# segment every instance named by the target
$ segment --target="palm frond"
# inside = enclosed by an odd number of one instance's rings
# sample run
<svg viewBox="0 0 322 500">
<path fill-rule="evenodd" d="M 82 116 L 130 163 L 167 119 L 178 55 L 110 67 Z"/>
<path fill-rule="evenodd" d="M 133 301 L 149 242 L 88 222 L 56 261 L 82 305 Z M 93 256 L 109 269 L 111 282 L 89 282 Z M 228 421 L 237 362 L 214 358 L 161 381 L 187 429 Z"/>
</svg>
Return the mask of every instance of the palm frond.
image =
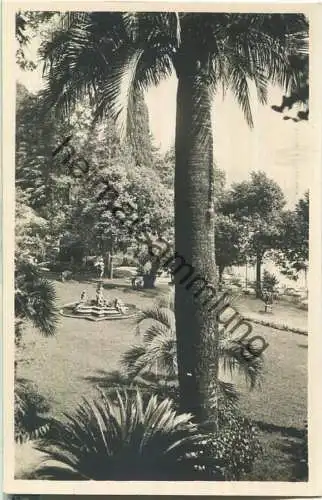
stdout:
<svg viewBox="0 0 322 500">
<path fill-rule="evenodd" d="M 166 293 L 162 295 L 157 299 L 156 303 L 157 307 L 162 308 L 166 308 L 174 312 L 174 292 L 170 292 L 172 293 Z"/>
<path fill-rule="evenodd" d="M 230 338 L 221 339 L 219 345 L 219 359 L 221 366 L 224 371 L 229 372 L 232 377 L 236 372 L 244 376 L 246 382 L 252 390 L 256 385 L 260 386 L 263 367 L 263 355 L 255 356 L 248 352 L 246 347 L 243 343 Z"/>
<path fill-rule="evenodd" d="M 113 53 L 110 60 L 110 66 L 109 70 L 105 72 L 106 79 L 101 88 L 99 103 L 96 110 L 96 118 L 101 118 L 108 112 L 115 120 L 119 128 L 121 138 L 127 136 L 133 127 L 133 121 L 134 85 L 137 73 L 138 64 L 143 53 L 142 49 L 131 44 L 124 43 L 121 48 Z"/>
<path fill-rule="evenodd" d="M 136 333 L 139 334 L 142 326 L 142 322 L 147 320 L 148 321 L 160 324 L 166 328 L 174 331 L 175 327 L 175 321 L 174 314 L 172 310 L 166 307 L 159 307 L 157 303 L 156 306 L 152 308 L 146 308 L 145 310 L 141 311 L 137 318 L 136 322 L 137 326 Z"/>
<path fill-rule="evenodd" d="M 225 401 L 237 402 L 239 398 L 239 394 L 234 385 L 234 384 L 220 380 L 218 380 L 218 385 L 221 392 L 224 395 Z"/>
<path fill-rule="evenodd" d="M 236 98 L 238 103 L 241 107 L 244 114 L 247 122 L 250 127 L 253 127 L 253 120 L 250 102 L 250 96 L 249 85 L 246 74 L 245 70 L 240 66 L 234 66 L 231 71 L 229 77 L 229 81 L 228 83 L 232 90 Z"/>
<path fill-rule="evenodd" d="M 20 319 L 25 319 L 32 322 L 35 327 L 45 336 L 50 336 L 55 334 L 58 320 L 58 311 L 56 305 L 56 293 L 54 284 L 41 276 L 38 270 L 35 266 L 27 264 L 23 264 L 16 267 L 15 286 L 15 316 Z"/>
<path fill-rule="evenodd" d="M 146 356 L 146 350 L 145 346 L 138 346 L 134 345 L 124 353 L 121 359 L 121 365 L 125 368 L 127 375 L 133 379 L 145 369 L 147 369 Z M 148 368 L 152 364 L 151 361 L 148 364 Z"/>
</svg>

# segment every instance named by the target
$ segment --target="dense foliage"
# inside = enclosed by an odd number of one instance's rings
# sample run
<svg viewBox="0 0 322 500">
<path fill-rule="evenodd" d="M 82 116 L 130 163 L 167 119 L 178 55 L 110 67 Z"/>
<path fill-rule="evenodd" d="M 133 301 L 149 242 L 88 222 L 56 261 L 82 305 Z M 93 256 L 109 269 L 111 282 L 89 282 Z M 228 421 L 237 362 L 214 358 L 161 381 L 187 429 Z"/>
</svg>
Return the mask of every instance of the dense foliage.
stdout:
<svg viewBox="0 0 322 500">
<path fill-rule="evenodd" d="M 242 227 L 245 238 L 244 250 L 249 260 L 254 260 L 256 263 L 256 287 L 257 295 L 260 296 L 261 292 L 261 266 L 266 253 L 271 250 L 279 247 L 280 226 L 285 200 L 282 190 L 274 180 L 268 178 L 264 172 L 252 172 L 250 181 L 244 181 L 233 185 L 223 206 L 223 214 L 229 214 Z"/>
<path fill-rule="evenodd" d="M 21 442 L 32 439 L 37 439 L 48 432 L 50 425 L 48 421 L 44 416 L 49 410 L 49 405 L 45 399 L 39 394 L 37 389 L 34 385 L 24 381 L 17 381 L 15 385 L 14 400 L 14 433 L 16 442 Z"/>
<path fill-rule="evenodd" d="M 279 252 L 275 254 L 276 260 L 285 275 L 290 278 L 297 279 L 300 271 L 307 271 L 309 255 L 309 194 L 307 191 L 302 199 L 300 199 L 293 210 L 288 210 L 283 213 L 280 225 L 279 240 Z"/>
</svg>

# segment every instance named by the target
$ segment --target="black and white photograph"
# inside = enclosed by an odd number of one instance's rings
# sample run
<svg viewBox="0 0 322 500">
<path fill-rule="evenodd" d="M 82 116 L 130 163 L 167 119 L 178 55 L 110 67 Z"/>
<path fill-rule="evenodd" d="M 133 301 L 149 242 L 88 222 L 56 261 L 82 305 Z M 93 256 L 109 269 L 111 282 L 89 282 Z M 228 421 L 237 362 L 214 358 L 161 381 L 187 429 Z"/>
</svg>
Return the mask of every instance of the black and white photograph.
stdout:
<svg viewBox="0 0 322 500">
<path fill-rule="evenodd" d="M 301 4 L 261 8 L 219 4 L 198 10 L 198 5 L 169 4 L 155 9 L 152 4 L 86 5 L 43 4 L 42 11 L 25 3 L 10 8 L 11 33 L 12 159 L 4 165 L 4 185 L 12 199 L 13 222 L 5 224 L 6 237 L 12 233 L 12 248 L 5 242 L 4 278 L 12 285 L 12 299 L 7 301 L 4 349 L 9 398 L 6 410 L 8 464 L 12 458 L 7 484 L 30 485 L 25 493 L 69 493 L 69 485 L 79 485 L 72 492 L 89 493 L 104 482 L 123 484 L 151 484 L 159 494 L 169 481 L 189 489 L 189 482 L 207 485 L 208 492 L 238 493 L 243 484 L 270 495 L 270 483 L 284 483 L 285 492 L 317 492 L 316 457 L 308 443 L 318 439 L 310 428 L 316 402 L 309 356 L 318 356 L 319 344 L 316 339 L 321 293 L 320 272 L 311 245 L 321 245 L 321 214 L 311 224 L 321 184 L 318 123 L 311 120 L 312 32 L 313 16 Z M 5 493 L 24 493 L 22 486 Z"/>
</svg>

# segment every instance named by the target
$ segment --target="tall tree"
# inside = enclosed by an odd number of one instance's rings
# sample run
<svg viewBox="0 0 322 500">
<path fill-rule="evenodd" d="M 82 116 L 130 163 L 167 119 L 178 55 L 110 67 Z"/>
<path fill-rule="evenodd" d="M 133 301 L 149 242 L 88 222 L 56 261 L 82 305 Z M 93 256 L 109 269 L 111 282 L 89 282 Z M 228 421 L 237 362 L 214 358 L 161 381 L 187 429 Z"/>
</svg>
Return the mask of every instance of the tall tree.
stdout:
<svg viewBox="0 0 322 500">
<path fill-rule="evenodd" d="M 306 50 L 305 41 L 298 34 L 307 31 L 307 21 L 302 14 L 244 14 L 160 12 L 148 13 L 95 13 L 68 13 L 64 18 L 64 24 L 43 47 L 42 54 L 46 62 L 47 80 L 47 96 L 58 112 L 69 110 L 84 92 L 92 97 L 99 118 L 111 113 L 123 127 L 123 132 L 127 133 L 133 124 L 133 105 L 136 89 L 143 90 L 158 83 L 174 71 L 178 79 L 175 154 L 175 248 L 193 267 L 196 273 L 210 281 L 214 281 L 216 273 L 214 238 L 214 193 L 213 142 L 211 112 L 212 97 L 219 84 L 231 89 L 244 112 L 248 123 L 252 125 L 249 91 L 249 80 L 254 81 L 260 102 L 265 103 L 268 82 L 278 83 L 285 87 L 292 81 L 294 73 L 289 56 L 300 50 Z M 210 399 L 216 391 L 216 377 L 218 361 L 218 330 L 215 313 L 209 314 L 201 300 L 196 300 L 181 284 L 177 276 L 175 306 L 179 380 L 181 393 L 181 406 L 183 411 L 192 411 L 200 419 L 214 415 Z"/>
<path fill-rule="evenodd" d="M 243 244 L 244 236 L 243 231 L 244 227 L 240 224 L 231 216 L 226 216 L 221 214 L 217 214 L 215 225 L 216 256 L 216 262 L 218 269 L 219 286 L 222 286 L 222 281 L 224 269 L 228 266 L 237 265 L 245 262 L 245 256 L 242 251 L 243 249 Z"/>
<path fill-rule="evenodd" d="M 307 191 L 302 198 L 297 203 L 294 210 L 288 210 L 283 213 L 280 226 L 280 238 L 278 251 L 275 255 L 277 263 L 282 267 L 282 273 L 292 279 L 297 279 L 300 271 L 304 271 L 305 276 L 308 268 L 309 250 L 309 194 Z"/>
<path fill-rule="evenodd" d="M 265 255 L 268 251 L 278 247 L 279 243 L 280 225 L 282 214 L 282 210 L 285 204 L 284 194 L 278 184 L 273 180 L 268 178 L 264 172 L 251 172 L 251 181 L 246 181 L 234 184 L 222 209 L 225 214 L 231 214 L 240 225 L 246 233 L 246 250 L 248 257 L 255 259 L 256 265 L 256 293 L 257 297 L 261 297 L 261 268 Z"/>
</svg>

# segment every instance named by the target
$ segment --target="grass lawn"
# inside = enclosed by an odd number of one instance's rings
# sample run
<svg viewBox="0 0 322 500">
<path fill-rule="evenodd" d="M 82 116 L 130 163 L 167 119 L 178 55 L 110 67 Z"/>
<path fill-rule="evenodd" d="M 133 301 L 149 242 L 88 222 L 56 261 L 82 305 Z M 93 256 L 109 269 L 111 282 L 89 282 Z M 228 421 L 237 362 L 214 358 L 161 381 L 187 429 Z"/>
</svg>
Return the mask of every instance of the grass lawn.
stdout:
<svg viewBox="0 0 322 500">
<path fill-rule="evenodd" d="M 56 337 L 44 339 L 31 328 L 26 330 L 24 356 L 27 361 L 19 364 L 18 377 L 36 382 L 40 393 L 51 403 L 51 415 L 57 416 L 70 411 L 80 402 L 81 396 L 92 397 L 95 386 L 103 387 L 107 380 L 109 373 L 120 369 L 119 360 L 122 354 L 135 342 L 133 319 L 126 320 L 94 322 L 71 318 L 61 317 Z M 307 382 L 307 337 L 277 330 L 254 324 L 254 335 L 262 335 L 270 345 L 265 352 L 266 359 L 264 379 L 260 390 L 248 391 L 242 379 L 236 381 L 241 394 L 241 406 L 245 415 L 257 421 L 260 428 L 264 449 L 264 457 L 258 461 L 249 479 L 287 481 L 294 480 L 298 460 L 297 456 L 301 434 L 306 416 Z M 151 305 L 155 297 L 169 288 L 165 283 L 155 290 L 143 291 L 132 291 L 128 282 L 117 280 L 106 286 L 105 297 L 117 296 L 125 302 L 132 303 L 141 308 Z M 60 306 L 78 299 L 85 288 L 88 296 L 95 296 L 95 283 L 70 281 L 65 283 L 55 282 Z M 303 478 L 296 472 L 298 480 Z"/>
</svg>

